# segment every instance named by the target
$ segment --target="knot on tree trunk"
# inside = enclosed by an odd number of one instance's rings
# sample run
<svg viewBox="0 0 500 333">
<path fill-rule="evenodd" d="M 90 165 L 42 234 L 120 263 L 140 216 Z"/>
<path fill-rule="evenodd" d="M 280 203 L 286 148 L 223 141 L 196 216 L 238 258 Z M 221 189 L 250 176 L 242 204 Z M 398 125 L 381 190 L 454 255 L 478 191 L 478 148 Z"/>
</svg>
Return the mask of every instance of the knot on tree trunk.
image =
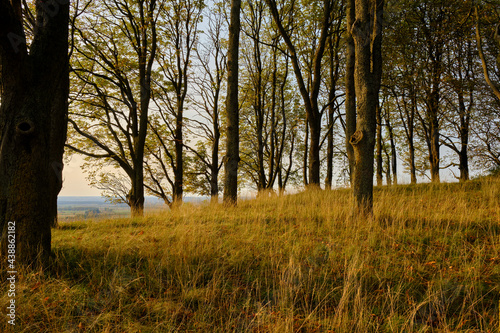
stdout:
<svg viewBox="0 0 500 333">
<path fill-rule="evenodd" d="M 24 120 L 19 122 L 16 126 L 16 133 L 21 136 L 24 137 L 29 137 L 33 135 L 35 131 L 35 127 L 34 123 L 30 120 Z"/>
<path fill-rule="evenodd" d="M 362 140 L 364 136 L 363 131 L 358 129 L 355 132 L 351 137 L 349 141 L 350 144 L 354 146 L 355 145 L 360 144 L 358 143 Z"/>
</svg>

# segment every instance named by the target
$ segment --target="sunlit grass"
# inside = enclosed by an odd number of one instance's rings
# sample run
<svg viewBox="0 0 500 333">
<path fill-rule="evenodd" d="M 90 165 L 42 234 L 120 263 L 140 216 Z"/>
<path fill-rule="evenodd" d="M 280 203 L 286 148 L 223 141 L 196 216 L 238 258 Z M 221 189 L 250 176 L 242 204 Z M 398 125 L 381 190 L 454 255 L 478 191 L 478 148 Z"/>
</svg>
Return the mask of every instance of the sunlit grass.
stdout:
<svg viewBox="0 0 500 333">
<path fill-rule="evenodd" d="M 494 178 L 462 184 L 404 186 L 375 189 L 374 218 L 358 220 L 352 218 L 351 203 L 348 191 L 314 191 L 283 197 L 242 201 L 237 208 L 186 205 L 176 211 L 156 214 L 140 219 L 120 219 L 65 223 L 53 232 L 54 266 L 45 272 L 20 274 L 18 283 L 16 331 L 21 332 L 429 332 L 495 332 L 499 331 L 500 266 L 500 182 Z M 2 295 L 2 304 L 7 304 L 7 295 Z M 5 319 L 0 327 L 7 327 Z"/>
</svg>

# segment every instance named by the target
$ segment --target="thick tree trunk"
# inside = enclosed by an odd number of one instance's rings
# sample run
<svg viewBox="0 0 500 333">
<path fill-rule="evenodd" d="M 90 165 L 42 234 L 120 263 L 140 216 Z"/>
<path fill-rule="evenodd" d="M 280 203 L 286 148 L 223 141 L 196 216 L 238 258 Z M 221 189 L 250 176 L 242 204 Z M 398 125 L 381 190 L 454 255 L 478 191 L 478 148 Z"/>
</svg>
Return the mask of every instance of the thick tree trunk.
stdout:
<svg viewBox="0 0 500 333">
<path fill-rule="evenodd" d="M 16 263 L 28 265 L 46 262 L 51 252 L 51 232 L 50 227 L 57 215 L 57 195 L 61 187 L 62 157 L 66 135 L 67 104 L 69 84 L 68 35 L 69 4 L 56 4 L 53 11 L 44 11 L 45 1 L 37 2 L 36 10 L 37 16 L 35 35 L 29 53 L 26 47 L 21 15 L 14 9 L 9 1 L 0 0 L 0 56 L 2 64 L 2 103 L 0 107 L 0 200 L 1 252 L 2 258 L 7 255 L 9 241 L 8 232 L 15 223 Z M 13 33 L 16 37 L 15 41 L 11 38 Z"/>
<path fill-rule="evenodd" d="M 142 217 L 144 212 L 144 200 L 145 202 L 144 193 L 144 189 L 143 182 L 144 178 L 143 173 L 143 168 L 136 168 L 133 170 L 134 174 L 131 180 L 132 185 L 128 199 L 131 210 L 131 217 Z"/>
<path fill-rule="evenodd" d="M 239 44 L 240 22 L 240 16 L 241 0 L 232 0 L 231 7 L 227 61 L 228 76 L 227 81 L 227 96 L 226 101 L 227 123 L 227 132 L 225 171 L 224 197 L 223 199 L 226 204 L 236 204 L 237 200 L 237 176 L 239 159 L 239 115 L 238 92 L 238 66 Z"/>
<path fill-rule="evenodd" d="M 376 109 L 378 102 L 378 95 L 380 84 L 382 63 L 381 56 L 383 1 L 369 0 L 356 0 L 356 19 L 351 30 L 355 44 L 355 85 L 358 115 L 355 133 L 350 137 L 350 142 L 354 149 L 355 167 L 353 181 L 353 195 L 357 209 L 359 215 L 371 214 L 373 205 L 374 150 L 376 129 Z"/>
<path fill-rule="evenodd" d="M 351 185 L 352 187 L 353 176 L 355 164 L 353 146 L 349 143 L 351 136 L 356 132 L 356 96 L 354 75 L 355 69 L 355 47 L 351 29 L 355 20 L 355 0 L 348 0 L 347 9 L 347 23 L 348 29 L 346 41 L 346 62 L 345 85 L 345 101 L 346 123 L 345 133 L 346 141 L 346 150 L 348 158 L 349 172 Z"/>
</svg>

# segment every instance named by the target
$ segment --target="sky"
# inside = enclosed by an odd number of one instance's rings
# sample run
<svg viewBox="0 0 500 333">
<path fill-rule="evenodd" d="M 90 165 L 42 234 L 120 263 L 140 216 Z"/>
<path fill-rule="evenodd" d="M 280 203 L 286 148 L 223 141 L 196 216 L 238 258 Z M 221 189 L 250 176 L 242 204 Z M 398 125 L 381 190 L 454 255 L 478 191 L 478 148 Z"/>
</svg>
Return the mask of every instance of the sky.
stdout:
<svg viewBox="0 0 500 333">
<path fill-rule="evenodd" d="M 81 168 L 84 161 L 82 157 L 77 154 L 73 154 L 69 163 L 66 161 L 63 171 L 63 187 L 58 196 L 101 196 L 101 191 L 88 185 L 88 182 L 85 178 L 85 174 Z M 398 175 L 398 180 L 402 183 L 409 183 L 409 175 L 402 172 L 403 168 L 403 165 L 398 165 L 399 170 Z M 456 181 L 448 170 L 441 170 L 441 181 L 448 182 Z M 458 174 L 457 169 L 454 173 Z M 423 179 L 419 179 L 419 181 L 424 181 Z"/>
<path fill-rule="evenodd" d="M 71 158 L 70 163 L 65 163 L 63 171 L 63 187 L 58 196 L 101 196 L 101 191 L 97 189 L 93 188 L 88 185 L 88 181 L 85 179 L 85 175 L 81 167 L 84 161 L 82 157 L 75 153 Z"/>
</svg>

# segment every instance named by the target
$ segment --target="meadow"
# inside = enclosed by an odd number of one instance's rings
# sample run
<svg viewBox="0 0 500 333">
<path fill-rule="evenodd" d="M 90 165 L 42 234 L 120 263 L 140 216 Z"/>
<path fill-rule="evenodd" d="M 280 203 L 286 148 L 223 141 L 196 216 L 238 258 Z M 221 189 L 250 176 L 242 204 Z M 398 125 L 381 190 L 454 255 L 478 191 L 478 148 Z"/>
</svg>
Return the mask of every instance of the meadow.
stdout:
<svg viewBox="0 0 500 333">
<path fill-rule="evenodd" d="M 16 332 L 499 332 L 500 325 L 500 178 L 484 178 L 464 183 L 409 185 L 375 188 L 374 216 L 364 219 L 354 219 L 349 190 L 311 191 L 292 195 L 243 201 L 234 209 L 218 205 L 185 205 L 177 210 L 161 212 L 138 219 L 91 220 L 62 223 L 53 232 L 53 264 L 47 270 L 34 272 L 19 272 L 16 297 L 17 309 Z M 0 331 L 9 331 L 7 320 L 2 320 Z M 2 294 L 2 306 L 8 303 L 7 294 Z M 2 277 L 2 291 L 8 285 Z"/>
</svg>

